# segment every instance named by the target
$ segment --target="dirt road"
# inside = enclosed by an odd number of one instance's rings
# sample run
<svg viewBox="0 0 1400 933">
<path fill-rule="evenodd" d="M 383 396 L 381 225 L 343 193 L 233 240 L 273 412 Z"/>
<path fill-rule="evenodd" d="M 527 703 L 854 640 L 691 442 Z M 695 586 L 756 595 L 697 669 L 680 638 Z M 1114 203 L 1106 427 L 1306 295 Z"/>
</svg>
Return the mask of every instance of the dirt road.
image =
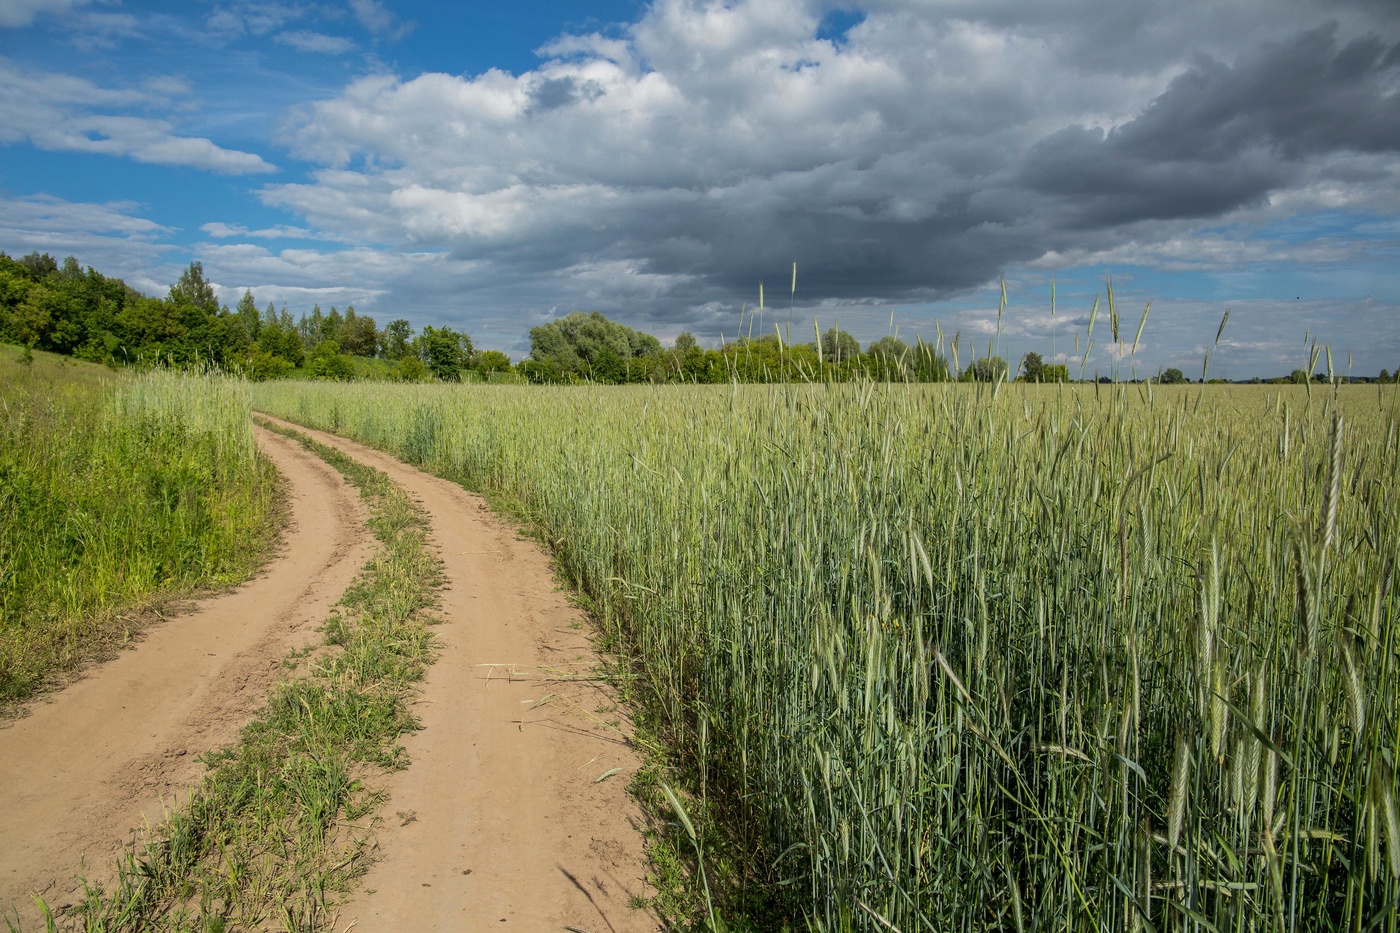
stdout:
<svg viewBox="0 0 1400 933">
<path fill-rule="evenodd" d="M 163 807 L 200 779 L 199 753 L 230 743 L 263 702 L 282 671 L 281 660 L 289 651 L 319 639 L 315 630 L 373 551 L 357 492 L 329 466 L 294 442 L 260 430 L 259 441 L 290 485 L 291 522 L 278 554 L 261 575 L 226 595 L 210 599 L 150 630 L 141 643 L 35 706 L 29 715 L 0 729 L 0 912 L 17 907 L 25 929 L 42 929 L 32 898 L 41 895 L 52 908 L 68 904 L 80 890 L 74 879 L 83 860 L 91 878 L 107 878 L 112 856 L 144 821 L 159 822 Z"/>
<path fill-rule="evenodd" d="M 344 909 L 338 931 L 582 930 L 591 933 L 657 930 L 654 918 L 629 906 L 631 897 L 645 894 L 639 812 L 624 790 L 638 763 L 611 693 L 590 677 L 594 662 L 582 617 L 555 588 L 547 555 L 492 516 L 479 498 L 366 447 L 314 432 L 307 432 L 384 472 L 418 499 L 432 519 L 432 538 L 446 566 L 437 659 L 425 678 L 416 712 L 424 728 L 405 741 L 413 765 L 389 778 L 379 859 Z M 315 628 L 372 551 L 356 495 L 329 467 L 287 439 L 260 430 L 259 440 L 292 485 L 293 523 L 281 553 L 261 577 L 154 630 L 143 642 L 0 731 L 0 909 L 14 904 L 31 929 L 36 893 L 55 906 L 72 898 L 80 857 L 99 878 L 117 847 L 201 774 L 195 755 L 229 741 L 262 703 L 286 652 L 316 639 Z"/>
<path fill-rule="evenodd" d="M 427 511 L 449 584 L 443 595 L 442 624 L 433 629 L 441 654 L 427 674 L 417 712 L 424 728 L 404 742 L 413 764 L 391 778 L 379 859 L 347 905 L 336 929 L 370 933 L 401 930 L 438 931 L 656 931 L 655 918 L 629 907 L 631 897 L 645 894 L 640 814 L 625 789 L 638 764 L 610 691 L 590 677 L 595 661 L 582 616 L 555 587 L 548 556 L 490 513 L 482 498 L 361 445 L 309 430 L 311 435 L 384 472 L 413 495 Z"/>
</svg>

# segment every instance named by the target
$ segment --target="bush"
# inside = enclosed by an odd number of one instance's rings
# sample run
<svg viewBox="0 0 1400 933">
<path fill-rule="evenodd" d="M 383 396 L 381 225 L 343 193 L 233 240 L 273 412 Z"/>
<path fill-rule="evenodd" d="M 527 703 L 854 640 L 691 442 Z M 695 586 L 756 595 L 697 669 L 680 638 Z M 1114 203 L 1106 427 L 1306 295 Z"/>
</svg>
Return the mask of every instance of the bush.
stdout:
<svg viewBox="0 0 1400 933">
<path fill-rule="evenodd" d="M 313 378 L 345 381 L 353 378 L 353 368 L 350 358 L 340 353 L 339 344 L 333 340 L 326 340 L 317 345 L 312 351 L 306 368 Z"/>
</svg>

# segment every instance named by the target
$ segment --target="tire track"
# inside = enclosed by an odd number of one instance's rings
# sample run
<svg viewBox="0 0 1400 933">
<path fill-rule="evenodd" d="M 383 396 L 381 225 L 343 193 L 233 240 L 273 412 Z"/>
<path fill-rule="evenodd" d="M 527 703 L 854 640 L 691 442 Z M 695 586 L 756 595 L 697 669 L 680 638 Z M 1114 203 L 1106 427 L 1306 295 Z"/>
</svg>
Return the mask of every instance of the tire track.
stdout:
<svg viewBox="0 0 1400 933">
<path fill-rule="evenodd" d="M 640 764 L 610 690 L 590 677 L 596 661 L 581 614 L 555 586 L 548 554 L 491 514 L 483 500 L 452 483 L 423 473 L 379 451 L 332 435 L 289 425 L 385 473 L 417 499 L 432 520 L 432 539 L 444 562 L 447 582 L 435 637 L 440 654 L 425 678 L 415 712 L 424 728 L 404 741 L 413 764 L 390 778 L 378 843 L 381 856 L 346 905 L 337 929 L 343 931 L 560 931 L 568 929 L 638 933 L 659 929 L 653 915 L 630 908 L 631 897 L 648 895 L 641 831 L 643 817 L 625 787 Z"/>
<path fill-rule="evenodd" d="M 0 731 L 0 911 L 16 910 L 26 929 L 43 928 L 33 899 L 39 895 L 56 910 L 82 894 L 76 876 L 85 863 L 89 878 L 102 881 L 120 847 L 196 783 L 204 772 L 198 754 L 230 743 L 261 706 L 283 670 L 281 660 L 290 651 L 316 641 L 316 629 L 374 550 L 358 495 L 333 468 L 288 439 L 257 428 L 258 442 L 289 484 L 291 521 L 275 558 L 260 575 L 228 594 L 198 601 L 193 608 L 149 630 L 137 645 L 31 708 L 30 715 L 1 727 Z"/>
</svg>

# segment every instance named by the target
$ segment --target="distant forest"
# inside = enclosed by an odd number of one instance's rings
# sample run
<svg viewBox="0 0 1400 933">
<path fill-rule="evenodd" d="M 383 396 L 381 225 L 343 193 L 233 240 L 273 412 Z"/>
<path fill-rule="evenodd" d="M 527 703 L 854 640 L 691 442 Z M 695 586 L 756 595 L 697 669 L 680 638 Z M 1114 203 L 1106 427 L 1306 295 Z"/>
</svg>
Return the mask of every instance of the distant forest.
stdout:
<svg viewBox="0 0 1400 933">
<path fill-rule="evenodd" d="M 61 265 L 49 254 L 32 253 L 16 260 L 0 251 L 0 340 L 110 365 L 211 365 L 258 379 L 300 376 L 326 378 L 460 379 L 465 372 L 510 372 L 511 360 L 499 351 L 475 352 L 469 337 L 450 328 L 426 327 L 417 335 L 406 320 L 394 320 L 381 330 L 374 319 L 351 308 L 323 312 L 319 306 L 297 318 L 271 304 L 260 310 L 252 293 L 246 291 L 234 309 L 220 305 L 200 263 L 191 263 L 164 298 L 151 298 L 68 257 Z"/>
<path fill-rule="evenodd" d="M 499 350 L 476 350 L 469 335 L 447 327 L 426 326 L 416 334 L 407 320 L 397 319 L 380 328 L 375 319 L 352 308 L 323 312 L 319 305 L 297 317 L 271 304 L 260 310 L 253 294 L 246 290 L 235 308 L 221 306 L 199 263 L 192 261 L 164 298 L 151 298 L 68 257 L 60 264 L 49 254 L 31 253 L 17 260 L 0 251 L 0 340 L 114 366 L 169 365 L 179 367 L 210 365 L 254 379 L 294 378 L 561 383 L 697 383 L 877 380 L 926 382 L 1014 380 L 1032 382 L 1068 382 L 1072 378 L 1065 364 L 1046 363 L 1038 352 L 1026 353 L 1013 373 L 1005 359 L 992 355 L 972 359 L 959 369 L 955 341 L 953 362 L 919 339 L 912 346 L 892 335 L 875 340 L 863 350 L 853 335 L 834 327 L 809 343 L 786 343 L 778 333 L 742 337 L 717 348 L 702 348 L 690 333 L 681 333 L 672 346 L 596 313 L 574 313 L 530 330 L 531 354 L 517 364 Z M 1182 371 L 1172 368 L 1152 378 L 1163 383 L 1188 383 Z M 1272 382 L 1308 382 L 1309 373 L 1297 370 Z M 1384 369 L 1377 378 L 1351 377 L 1352 382 L 1395 381 Z"/>
</svg>

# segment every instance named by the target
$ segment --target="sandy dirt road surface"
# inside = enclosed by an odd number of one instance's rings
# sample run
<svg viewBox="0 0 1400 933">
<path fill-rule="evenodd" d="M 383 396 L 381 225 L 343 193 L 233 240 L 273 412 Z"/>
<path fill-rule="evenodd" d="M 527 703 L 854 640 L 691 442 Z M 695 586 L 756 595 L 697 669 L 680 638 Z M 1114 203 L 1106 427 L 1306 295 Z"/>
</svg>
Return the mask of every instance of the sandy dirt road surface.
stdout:
<svg viewBox="0 0 1400 933">
<path fill-rule="evenodd" d="M 107 879 L 114 854 L 147 822 L 158 823 L 165 808 L 198 781 L 204 770 L 198 754 L 230 743 L 262 704 L 284 669 L 280 662 L 287 652 L 320 639 L 315 630 L 374 551 L 357 492 L 334 470 L 293 441 L 259 429 L 258 440 L 288 483 L 291 520 L 278 553 L 260 575 L 226 595 L 206 599 L 149 631 L 137 645 L 62 690 L 33 704 L 29 715 L 0 728 L 0 911 L 17 910 L 25 930 L 43 929 L 33 898 L 40 895 L 55 910 L 73 901 L 81 891 L 75 877 L 84 862 L 90 879 Z"/>
<path fill-rule="evenodd" d="M 596 662 L 581 615 L 556 588 L 546 553 L 490 514 L 481 498 L 369 448 L 325 434 L 306 432 L 386 474 L 418 500 L 432 519 L 431 540 L 446 566 L 435 664 L 428 670 L 415 711 L 423 728 L 405 741 L 412 766 L 387 778 L 388 800 L 378 834 L 379 859 L 345 906 L 335 929 L 342 931 L 655 931 L 655 917 L 629 906 L 633 897 L 647 894 L 640 813 L 624 789 L 639 764 L 612 692 L 591 676 Z M 259 429 L 259 441 L 290 483 L 293 520 L 279 554 L 260 577 L 154 629 L 136 647 L 33 708 L 30 715 L 0 729 L 0 909 L 17 908 L 26 929 L 35 929 L 34 895 L 59 906 L 77 897 L 75 876 L 83 859 L 90 877 L 103 878 L 118 847 L 200 778 L 199 753 L 232 741 L 281 674 L 284 654 L 318 639 L 315 629 L 374 550 L 356 494 L 334 471 L 294 442 Z"/>
<path fill-rule="evenodd" d="M 630 906 L 631 897 L 647 895 L 640 811 L 625 789 L 638 764 L 613 693 L 591 676 L 596 662 L 583 616 L 557 588 L 546 552 L 491 514 L 482 498 L 403 464 L 382 452 L 324 433 L 300 430 L 385 473 L 417 499 L 432 520 L 431 537 L 445 565 L 447 588 L 442 592 L 441 624 L 433 628 L 440 655 L 426 675 L 416 712 L 424 728 L 404 741 L 413 764 L 390 778 L 377 860 L 341 913 L 338 931 L 586 931 L 590 933 L 642 933 L 659 929 L 654 916 Z"/>
</svg>

